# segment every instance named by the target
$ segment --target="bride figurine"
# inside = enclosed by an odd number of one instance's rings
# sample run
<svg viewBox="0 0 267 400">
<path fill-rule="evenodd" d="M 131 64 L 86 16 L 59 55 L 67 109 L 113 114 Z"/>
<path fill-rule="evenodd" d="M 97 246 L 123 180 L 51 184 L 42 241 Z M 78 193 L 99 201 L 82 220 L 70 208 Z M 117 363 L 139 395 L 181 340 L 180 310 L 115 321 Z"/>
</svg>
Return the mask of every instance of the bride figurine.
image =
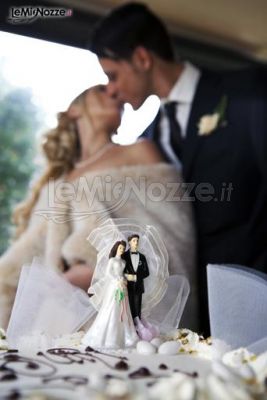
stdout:
<svg viewBox="0 0 267 400">
<path fill-rule="evenodd" d="M 121 257 L 125 250 L 126 246 L 126 242 L 122 240 L 115 242 L 109 254 L 109 259 L 104 277 L 91 286 L 88 291 L 92 296 L 91 299 L 92 304 L 98 309 L 98 313 L 93 323 L 83 338 L 82 343 L 93 348 L 99 349 L 103 348 L 108 349 L 118 349 L 133 346 L 138 340 L 129 305 L 127 285 L 127 281 L 124 276 L 125 261 Z"/>
</svg>

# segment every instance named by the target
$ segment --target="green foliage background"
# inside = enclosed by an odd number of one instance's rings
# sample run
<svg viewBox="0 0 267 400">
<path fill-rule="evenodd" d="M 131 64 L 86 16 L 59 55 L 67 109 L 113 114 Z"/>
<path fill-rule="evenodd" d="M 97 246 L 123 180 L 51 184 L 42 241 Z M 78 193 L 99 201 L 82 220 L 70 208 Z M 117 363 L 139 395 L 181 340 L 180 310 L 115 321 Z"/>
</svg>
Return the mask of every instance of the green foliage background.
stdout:
<svg viewBox="0 0 267 400">
<path fill-rule="evenodd" d="M 0 98 L 0 255 L 7 248 L 11 234 L 11 216 L 14 206 L 19 202 L 25 198 L 28 188 L 29 182 L 34 170 L 34 159 L 36 151 L 36 132 L 40 125 L 40 115 L 36 106 L 32 103 L 30 90 L 22 88 L 17 89 L 11 87 L 1 79 Z"/>
</svg>

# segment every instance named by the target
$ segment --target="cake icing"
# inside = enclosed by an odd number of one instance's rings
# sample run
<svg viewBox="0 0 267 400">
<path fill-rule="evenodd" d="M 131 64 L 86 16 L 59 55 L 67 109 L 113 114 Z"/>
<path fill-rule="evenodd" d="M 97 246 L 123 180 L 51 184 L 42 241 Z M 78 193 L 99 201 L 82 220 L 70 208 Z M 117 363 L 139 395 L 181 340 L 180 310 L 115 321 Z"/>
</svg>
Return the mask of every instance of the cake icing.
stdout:
<svg viewBox="0 0 267 400">
<path fill-rule="evenodd" d="M 31 346 L 30 341 L 25 343 L 19 351 L 8 349 L 4 331 L 0 331 L 3 337 L 1 344 L 0 365 L 0 399 L 30 399 L 34 400 L 57 399 L 76 399 L 83 400 L 88 399 L 103 400 L 107 399 L 136 400 L 148 399 L 155 400 L 207 400 L 230 399 L 250 400 L 255 399 L 260 400 L 267 399 L 266 385 L 267 367 L 267 352 L 256 356 L 245 349 L 229 350 L 229 346 L 222 342 L 211 338 L 205 339 L 193 332 L 185 329 L 178 329 L 150 344 L 155 348 L 155 353 L 147 355 L 139 349 L 138 343 L 135 348 L 99 352 L 82 345 L 83 332 L 78 332 L 72 335 L 65 335 L 54 339 L 54 348 L 44 349 L 45 340 L 39 340 L 37 346 Z M 161 353 L 160 348 L 171 343 L 178 343 L 177 352 Z"/>
</svg>

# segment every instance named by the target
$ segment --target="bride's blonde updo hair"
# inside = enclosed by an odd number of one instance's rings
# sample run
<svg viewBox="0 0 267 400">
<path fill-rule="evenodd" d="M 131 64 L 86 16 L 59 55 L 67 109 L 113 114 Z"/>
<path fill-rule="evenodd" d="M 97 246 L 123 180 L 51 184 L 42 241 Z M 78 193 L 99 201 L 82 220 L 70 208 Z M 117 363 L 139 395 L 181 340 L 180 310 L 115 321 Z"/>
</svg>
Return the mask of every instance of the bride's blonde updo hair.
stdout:
<svg viewBox="0 0 267 400">
<path fill-rule="evenodd" d="M 39 197 L 42 187 L 51 179 L 57 179 L 72 170 L 76 161 L 79 159 L 80 153 L 80 145 L 75 122 L 68 114 L 68 112 L 60 112 L 57 117 L 57 127 L 44 134 L 41 147 L 47 162 L 46 169 L 44 172 L 34 184 L 31 190 L 30 196 L 16 207 L 13 213 L 12 220 L 16 226 L 15 239 L 19 237 L 23 231 L 27 228 L 32 211 Z M 85 91 L 72 102 L 72 105 L 82 101 L 83 103 Z"/>
</svg>

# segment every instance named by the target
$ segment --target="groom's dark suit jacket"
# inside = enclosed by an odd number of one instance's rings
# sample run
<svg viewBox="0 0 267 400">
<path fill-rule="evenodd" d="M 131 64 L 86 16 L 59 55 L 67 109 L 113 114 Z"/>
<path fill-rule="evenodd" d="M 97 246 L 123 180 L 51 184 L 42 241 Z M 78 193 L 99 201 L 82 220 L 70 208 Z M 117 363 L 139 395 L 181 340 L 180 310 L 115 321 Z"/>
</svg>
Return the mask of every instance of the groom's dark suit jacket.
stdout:
<svg viewBox="0 0 267 400">
<path fill-rule="evenodd" d="M 202 71 L 193 102 L 183 146 L 182 160 L 183 170 L 183 175 L 185 182 L 194 184 L 194 188 L 189 187 L 194 208 L 197 227 L 199 263 L 204 266 L 208 263 L 238 263 L 267 272 L 267 90 L 266 70 L 245 70 L 240 72 L 216 73 Z M 224 118 L 226 125 L 220 127 L 207 136 L 198 136 L 198 123 L 202 116 L 212 114 L 224 95 L 228 99 Z M 158 142 L 157 127 L 158 115 L 142 136 Z M 214 188 L 214 193 L 209 200 L 206 194 L 201 198 L 197 193 L 203 183 L 207 183 L 210 188 Z M 233 189 L 228 202 L 225 189 L 230 183 Z"/>
<path fill-rule="evenodd" d="M 149 271 L 146 259 L 144 255 L 140 253 L 139 254 L 139 262 L 137 270 L 135 272 L 131 259 L 130 250 L 129 250 L 124 253 L 122 257 L 126 262 L 124 273 L 129 274 L 136 274 L 137 278 L 136 282 L 132 281 L 128 281 L 128 289 L 134 288 L 135 293 L 140 293 L 140 294 L 144 292 L 144 284 L 143 280 L 147 277 L 149 276 Z"/>
</svg>

